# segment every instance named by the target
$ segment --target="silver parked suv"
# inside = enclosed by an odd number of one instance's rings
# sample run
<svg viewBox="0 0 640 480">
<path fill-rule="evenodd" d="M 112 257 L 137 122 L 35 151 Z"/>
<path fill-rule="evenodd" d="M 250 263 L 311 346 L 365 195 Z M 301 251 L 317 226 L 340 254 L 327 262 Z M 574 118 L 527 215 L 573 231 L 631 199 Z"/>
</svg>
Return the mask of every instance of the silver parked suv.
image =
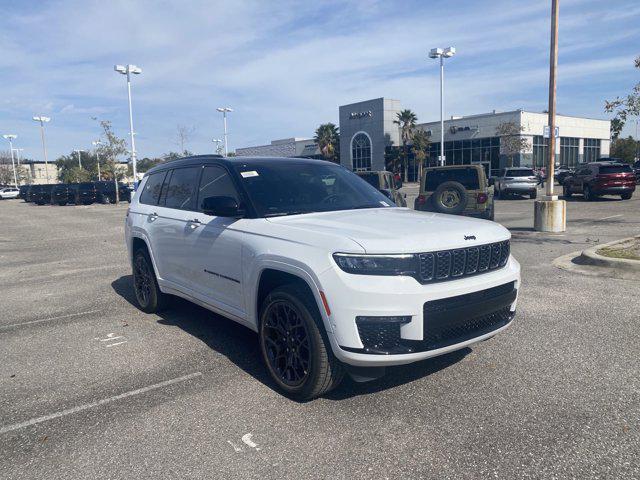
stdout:
<svg viewBox="0 0 640 480">
<path fill-rule="evenodd" d="M 525 167 L 512 167 L 510 168 L 505 168 L 501 170 L 499 176 L 494 177 L 495 193 L 498 198 L 503 198 L 507 195 L 511 194 L 522 195 L 528 195 L 531 199 L 535 199 L 537 195 L 537 188 L 538 180 L 533 169 Z"/>
</svg>

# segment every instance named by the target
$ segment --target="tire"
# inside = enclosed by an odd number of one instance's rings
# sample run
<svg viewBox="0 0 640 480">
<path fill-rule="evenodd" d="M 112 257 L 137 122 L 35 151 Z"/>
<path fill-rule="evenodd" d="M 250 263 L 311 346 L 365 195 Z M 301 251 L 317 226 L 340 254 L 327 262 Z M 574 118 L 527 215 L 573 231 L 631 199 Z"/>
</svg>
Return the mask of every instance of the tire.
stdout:
<svg viewBox="0 0 640 480">
<path fill-rule="evenodd" d="M 67 204 L 67 202 L 58 202 L 58 205 L 61 206 L 66 206 Z"/>
<path fill-rule="evenodd" d="M 133 287 L 136 299 L 139 309 L 146 313 L 154 313 L 159 312 L 165 309 L 168 303 L 168 298 L 166 294 L 162 293 L 159 287 L 151 259 L 146 249 L 140 248 L 134 253 L 133 262 Z"/>
<path fill-rule="evenodd" d="M 630 192 L 625 193 L 621 194 L 621 199 L 624 200 L 628 200 L 632 198 L 632 193 Z"/>
<path fill-rule="evenodd" d="M 495 220 L 495 204 L 493 201 L 490 207 L 490 211 L 487 217 L 488 220 L 493 221 Z"/>
<path fill-rule="evenodd" d="M 431 198 L 433 204 L 434 210 L 439 213 L 450 214 L 461 214 L 466 207 L 468 202 L 467 193 L 465 187 L 458 182 L 452 181 L 447 181 L 438 186 Z"/>
<path fill-rule="evenodd" d="M 107 204 L 110 203 L 110 199 L 109 196 L 105 195 L 103 195 L 101 199 L 101 203 L 103 204 Z"/>
<path fill-rule="evenodd" d="M 583 196 L 586 201 L 593 201 L 594 199 L 594 197 L 589 186 L 585 186 L 583 190 Z"/>
<path fill-rule="evenodd" d="M 563 197 L 568 198 L 572 197 L 572 193 L 570 189 L 570 186 L 566 184 L 563 184 Z"/>
<path fill-rule="evenodd" d="M 315 300 L 308 290 L 296 284 L 289 284 L 274 289 L 263 302 L 260 312 L 259 341 L 263 360 L 271 377 L 282 393 L 291 398 L 303 401 L 319 397 L 336 387 L 344 378 L 344 368 L 332 353 Z"/>
<path fill-rule="evenodd" d="M 530 198 L 531 199 L 536 199 L 537 197 L 537 191 L 532 192 L 529 196 Z"/>
</svg>

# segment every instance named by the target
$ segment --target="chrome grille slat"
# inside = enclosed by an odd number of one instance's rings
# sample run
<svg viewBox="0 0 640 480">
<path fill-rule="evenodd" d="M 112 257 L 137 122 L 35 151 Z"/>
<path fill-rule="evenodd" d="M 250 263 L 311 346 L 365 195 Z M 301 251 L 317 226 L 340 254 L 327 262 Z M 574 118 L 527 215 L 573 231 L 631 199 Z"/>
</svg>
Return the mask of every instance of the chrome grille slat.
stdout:
<svg viewBox="0 0 640 480">
<path fill-rule="evenodd" d="M 465 248 L 423 253 L 418 254 L 419 266 L 419 276 L 418 280 L 422 283 L 437 282 L 459 278 L 492 271 L 505 266 L 508 260 L 510 252 L 510 240 L 483 245 Z"/>
</svg>

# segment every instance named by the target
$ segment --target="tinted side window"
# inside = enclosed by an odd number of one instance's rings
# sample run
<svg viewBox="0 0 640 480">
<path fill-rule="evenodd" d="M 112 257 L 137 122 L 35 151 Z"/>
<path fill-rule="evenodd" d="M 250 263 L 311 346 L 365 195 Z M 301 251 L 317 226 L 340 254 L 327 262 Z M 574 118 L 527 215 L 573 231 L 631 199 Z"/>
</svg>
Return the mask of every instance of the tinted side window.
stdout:
<svg viewBox="0 0 640 480">
<path fill-rule="evenodd" d="M 226 196 L 234 198 L 240 204 L 240 200 L 237 191 L 229 174 L 223 167 L 215 166 L 208 166 L 203 169 L 202 177 L 200 183 L 198 195 L 198 210 L 201 210 L 202 202 L 206 197 L 221 196 Z"/>
<path fill-rule="evenodd" d="M 197 188 L 199 175 L 202 167 L 189 167 L 187 168 L 179 168 L 174 170 L 166 190 L 165 202 L 164 207 L 185 210 L 195 210 Z"/>
<path fill-rule="evenodd" d="M 627 173 L 631 173 L 631 167 L 628 165 L 607 165 L 605 166 L 601 166 L 599 172 L 601 174 L 606 174 Z"/>
<path fill-rule="evenodd" d="M 144 189 L 140 196 L 140 203 L 151 205 L 157 205 L 161 190 L 162 185 L 166 172 L 159 172 L 154 174 L 150 175 L 146 182 Z"/>
</svg>

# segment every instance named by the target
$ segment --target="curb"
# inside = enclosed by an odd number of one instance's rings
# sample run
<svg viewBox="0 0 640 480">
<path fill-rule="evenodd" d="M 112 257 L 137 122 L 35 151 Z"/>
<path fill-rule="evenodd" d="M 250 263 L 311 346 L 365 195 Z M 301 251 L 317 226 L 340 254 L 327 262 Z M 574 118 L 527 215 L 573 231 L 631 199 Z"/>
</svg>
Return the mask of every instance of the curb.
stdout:
<svg viewBox="0 0 640 480">
<path fill-rule="evenodd" d="M 640 261 L 627 259 L 623 259 L 608 257 L 598 254 L 597 251 L 601 249 L 634 240 L 640 240 L 640 236 L 636 236 L 598 245 L 582 251 L 580 257 L 581 263 L 591 265 L 602 267 L 619 269 L 624 271 L 640 273 Z"/>
</svg>

